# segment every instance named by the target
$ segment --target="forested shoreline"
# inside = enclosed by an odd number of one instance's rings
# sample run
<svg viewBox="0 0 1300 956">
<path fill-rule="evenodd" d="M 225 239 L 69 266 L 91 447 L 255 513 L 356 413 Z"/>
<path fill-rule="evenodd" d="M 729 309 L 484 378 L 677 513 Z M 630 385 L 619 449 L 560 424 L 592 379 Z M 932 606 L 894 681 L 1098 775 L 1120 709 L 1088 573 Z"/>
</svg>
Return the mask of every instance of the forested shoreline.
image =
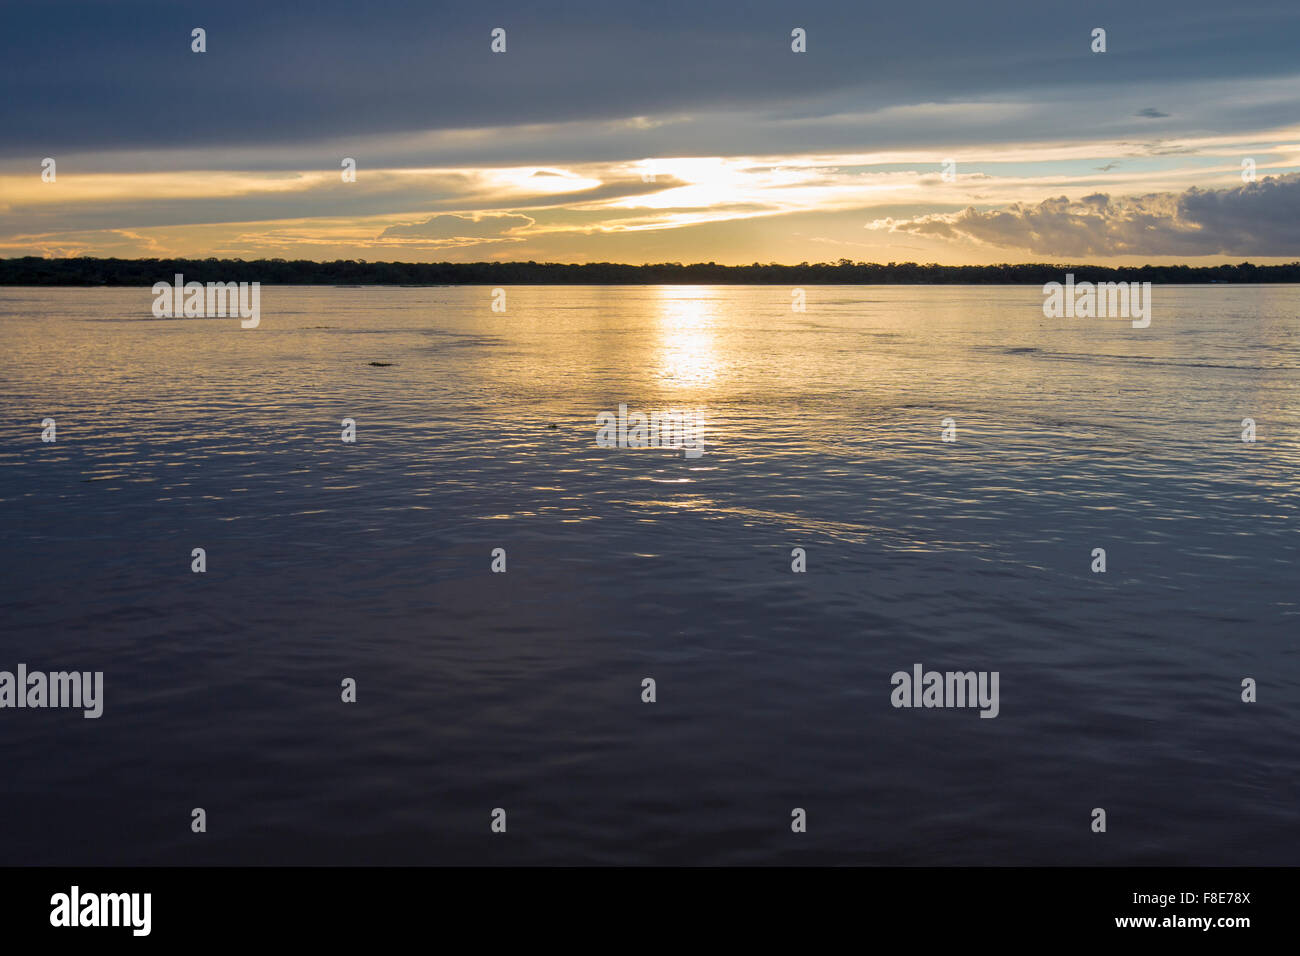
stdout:
<svg viewBox="0 0 1300 956">
<path fill-rule="evenodd" d="M 723 284 L 757 285 L 882 284 L 1045 284 L 1072 272 L 1078 282 L 1134 281 L 1160 283 L 1300 283 L 1300 261 L 1279 265 L 1256 265 L 1248 262 L 1211 266 L 1165 266 L 1115 267 L 1042 263 L 954 266 L 933 264 L 849 262 L 728 266 L 711 263 L 666 263 L 639 265 L 612 263 L 569 264 L 528 262 L 416 263 L 343 260 L 324 262 L 305 260 L 54 258 L 27 257 L 0 259 L 0 286 L 151 286 L 157 282 L 172 282 L 178 273 L 188 282 L 257 282 L 272 285 L 626 285 Z"/>
</svg>

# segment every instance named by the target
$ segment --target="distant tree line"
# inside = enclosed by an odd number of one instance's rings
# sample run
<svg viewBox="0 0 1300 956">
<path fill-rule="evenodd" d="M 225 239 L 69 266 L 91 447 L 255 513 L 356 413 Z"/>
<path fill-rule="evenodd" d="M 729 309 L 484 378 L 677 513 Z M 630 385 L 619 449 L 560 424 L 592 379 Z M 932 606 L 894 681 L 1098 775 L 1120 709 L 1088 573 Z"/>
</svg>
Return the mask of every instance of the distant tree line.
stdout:
<svg viewBox="0 0 1300 956">
<path fill-rule="evenodd" d="M 527 262 L 423 263 L 262 259 L 124 259 L 23 257 L 0 260 L 0 286 L 150 286 L 159 281 L 171 282 L 178 272 L 188 281 L 213 282 L 255 281 L 279 285 L 534 285 L 772 284 L 793 286 L 827 284 L 1038 284 L 1060 280 L 1070 271 L 1077 281 L 1149 281 L 1155 283 L 1300 283 L 1300 261 L 1281 265 L 1257 265 L 1247 262 L 1232 265 L 1109 267 L 1090 265 L 1017 264 L 951 266 L 909 262 L 880 264 L 840 260 L 834 263 L 762 264 L 728 266 L 711 263 L 666 263 L 639 265 L 612 263 L 571 264 Z"/>
</svg>

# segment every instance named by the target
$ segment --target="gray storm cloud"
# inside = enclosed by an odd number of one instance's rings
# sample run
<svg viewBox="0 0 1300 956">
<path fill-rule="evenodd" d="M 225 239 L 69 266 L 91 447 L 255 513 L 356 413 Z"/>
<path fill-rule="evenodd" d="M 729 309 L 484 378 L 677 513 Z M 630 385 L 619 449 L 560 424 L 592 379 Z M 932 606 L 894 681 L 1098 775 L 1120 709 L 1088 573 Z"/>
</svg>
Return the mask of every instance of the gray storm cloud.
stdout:
<svg viewBox="0 0 1300 956">
<path fill-rule="evenodd" d="M 547 147 L 567 160 L 683 154 L 682 131 L 661 131 L 656 124 L 666 118 L 722 114 L 740 119 L 721 129 L 706 126 L 689 139 L 696 151 L 788 149 L 792 130 L 778 129 L 761 144 L 763 119 L 807 119 L 795 132 L 802 149 L 897 145 L 896 130 L 841 122 L 834 114 L 981 99 L 1036 101 L 1051 86 L 1068 105 L 1054 110 L 1059 122 L 1077 132 L 1090 105 L 1118 103 L 1145 126 L 1163 112 L 1179 117 L 1205 98 L 1178 97 L 1177 89 L 1209 79 L 1230 98 L 1236 82 L 1289 76 L 1300 40 L 1300 8 L 1291 0 L 1252 0 L 1248 11 L 1216 0 L 1097 0 L 1083 18 L 1068 5 L 1026 4 L 1024 0 L 933 0 L 922 17 L 902 8 L 835 0 L 752 0 L 744 5 L 664 0 L 649 6 L 585 0 L 543 5 L 516 0 L 471 5 L 443 0 L 315 0 L 309 5 L 226 0 L 218 4 L 180 4 L 170 0 L 68 0 L 56 4 L 8 3 L 0 36 L 6 95 L 0 98 L 0 159 L 87 152 L 316 144 L 316 165 L 337 165 L 332 142 L 357 138 L 363 168 L 380 169 L 382 141 L 399 134 L 439 130 L 468 131 L 642 119 L 616 135 L 636 144 L 615 157 L 603 137 L 563 150 L 563 131 L 549 131 Z M 1291 121 L 1293 96 L 1278 106 L 1234 99 L 1235 114 L 1255 128 Z M 1090 30 L 1105 25 L 1113 51 L 1100 57 L 1090 50 Z M 199 16 L 207 32 L 208 52 L 193 53 L 189 34 Z M 508 53 L 490 51 L 490 30 L 508 29 Z M 808 53 L 791 52 L 791 28 L 807 28 Z M 1042 136 L 1040 118 L 1022 117 L 1025 135 Z M 950 140 L 946 124 L 931 123 L 931 137 Z M 470 151 L 501 147 L 469 136 Z M 1125 92 L 1134 88 L 1145 98 L 1129 106 Z M 1106 135 L 1115 134 L 1114 116 L 1103 119 Z"/>
<path fill-rule="evenodd" d="M 1191 188 L 1182 193 L 1161 193 L 1115 198 L 1098 192 L 1075 201 L 1063 196 L 1032 204 L 1013 204 L 1002 209 L 983 211 L 970 207 L 960 213 L 872 223 L 870 228 L 951 239 L 965 239 L 1052 256 L 1180 255 L 1300 256 L 1300 174 L 1288 174 L 1219 190 Z"/>
</svg>

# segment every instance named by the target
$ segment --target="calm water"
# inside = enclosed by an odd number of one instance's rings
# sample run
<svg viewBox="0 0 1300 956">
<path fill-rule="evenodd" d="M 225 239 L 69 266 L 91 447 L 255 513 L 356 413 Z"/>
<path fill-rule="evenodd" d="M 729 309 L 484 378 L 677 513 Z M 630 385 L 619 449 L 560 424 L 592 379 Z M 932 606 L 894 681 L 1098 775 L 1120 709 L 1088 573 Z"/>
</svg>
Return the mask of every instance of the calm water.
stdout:
<svg viewBox="0 0 1300 956">
<path fill-rule="evenodd" d="M 67 710 L 1 710 L 0 863 L 395 863 L 1294 864 L 1300 861 L 1300 614 L 1296 570 L 1300 464 L 1300 324 L 1294 287 L 1156 287 L 1150 329 L 1116 319 L 1044 320 L 1039 288 L 812 287 L 801 315 L 784 287 L 509 288 L 507 314 L 491 312 L 491 289 L 263 288 L 261 328 L 244 332 L 235 319 L 153 320 L 149 289 L 0 289 L 0 520 L 3 528 L 0 669 L 104 670 L 105 712 L 98 721 Z M 1001 715 L 890 707 L 890 675 L 917 662 L 938 670 L 998 670 Z M 641 410 L 700 409 L 707 453 L 595 448 L 595 416 L 622 403 Z M 1092 807 L 1108 810 L 1108 833 L 1089 832 Z M 492 808 L 508 810 L 508 833 L 489 833 Z M 808 833 L 790 833 L 791 808 L 807 809 Z M 208 833 L 190 833 L 191 808 L 207 810 Z M 207 549 L 207 574 L 190 573 L 192 548 Z M 340 702 L 342 678 L 358 681 L 358 703 Z M 1258 704 L 1240 701 L 1245 676 L 1258 680 Z M 56 418 L 58 442 L 42 444 L 40 420 Z M 806 548 L 808 573 L 791 573 L 793 547 Z M 940 420 L 955 418 L 958 442 L 940 442 Z M 495 547 L 507 549 L 508 573 L 490 573 Z M 1107 574 L 1089 571 L 1095 547 L 1107 549 Z M 1257 420 L 1259 441 L 1241 442 L 1242 418 Z M 640 702 L 645 676 L 656 678 L 658 702 Z M 357 443 L 340 441 L 343 417 L 356 419 Z"/>
</svg>

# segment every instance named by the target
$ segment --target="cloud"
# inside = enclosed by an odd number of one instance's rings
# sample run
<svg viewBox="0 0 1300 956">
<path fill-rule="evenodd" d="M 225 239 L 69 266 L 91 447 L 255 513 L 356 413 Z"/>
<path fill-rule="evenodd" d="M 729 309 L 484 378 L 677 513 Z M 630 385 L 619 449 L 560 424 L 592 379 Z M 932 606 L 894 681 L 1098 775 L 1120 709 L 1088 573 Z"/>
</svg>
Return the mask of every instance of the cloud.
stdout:
<svg viewBox="0 0 1300 956">
<path fill-rule="evenodd" d="M 1151 107 L 1146 107 L 1135 114 L 1136 116 L 1148 118 L 1167 118 L 1171 115 L 1163 112 Z"/>
<path fill-rule="evenodd" d="M 980 211 L 971 206 L 958 214 L 924 216 L 908 220 L 881 220 L 868 224 L 868 228 L 955 240 L 965 239 L 1057 257 L 1135 255 L 1224 255 L 1291 256 L 1300 248 L 1300 174 L 1290 174 L 1226 189 L 1209 190 L 1193 187 L 1181 193 L 1159 193 L 1114 199 L 1099 192 L 1074 201 L 1063 196 L 1032 204 L 1015 203 L 1000 210 Z"/>
<path fill-rule="evenodd" d="M 54 17 L 43 3 L 5 3 L 5 96 L 0 98 L 0 155 L 26 163 L 30 156 L 139 150 L 147 164 L 160 149 L 309 146 L 318 167 L 335 167 L 342 156 L 357 156 L 371 170 L 387 162 L 374 154 L 380 142 L 398 134 L 576 123 L 617 125 L 613 144 L 545 142 L 563 160 L 714 153 L 744 135 L 739 151 L 780 149 L 790 136 L 770 121 L 784 117 L 814 118 L 798 141 L 815 149 L 898 143 L 894 130 L 834 123 L 837 110 L 879 111 L 911 104 L 1012 98 L 1033 109 L 1053 86 L 1058 128 L 1112 133 L 1116 118 L 1156 101 L 1177 117 L 1196 117 L 1196 128 L 1225 129 L 1204 115 L 1207 99 L 1228 99 L 1238 120 L 1258 128 L 1293 118 L 1295 50 L 1300 38 L 1300 6 L 1280 0 L 1251 4 L 1249 11 L 1217 0 L 1156 0 L 1111 4 L 1112 38 L 1124 37 L 1124 51 L 1099 58 L 1089 50 L 1088 29 L 1050 14 L 1027 15 L 1024 0 L 935 0 L 923 16 L 885 16 L 876 5 L 815 0 L 799 5 L 808 27 L 809 53 L 791 53 L 788 0 L 752 0 L 738 16 L 735 5 L 661 0 L 648 17 L 643 5 L 581 0 L 549 5 L 510 0 L 489 4 L 369 0 L 361 17 L 353 0 L 316 0 L 305 18 L 299 5 L 237 0 L 202 5 L 209 52 L 191 52 L 187 6 L 160 0 L 60 0 Z M 695 146 L 684 152 L 673 117 L 720 113 L 735 117 L 724 129 L 703 122 L 690 131 Z M 1287 88 L 1277 104 L 1251 98 L 1250 85 L 1269 79 Z M 509 53 L 491 54 L 489 31 L 508 26 Z M 1026 137 L 1040 134 L 1040 117 L 1010 117 Z M 947 136 L 946 125 L 929 121 L 915 135 Z M 370 148 L 340 153 L 336 144 L 349 137 Z M 620 156 L 591 151 L 620 148 Z"/>
<path fill-rule="evenodd" d="M 390 226 L 380 234 L 380 239 L 417 239 L 429 241 L 451 241 L 455 242 L 493 240 L 509 238 L 509 234 L 533 225 L 535 220 L 526 216 L 513 214 L 487 215 L 475 217 L 445 214 L 432 217 L 425 222 Z"/>
</svg>

